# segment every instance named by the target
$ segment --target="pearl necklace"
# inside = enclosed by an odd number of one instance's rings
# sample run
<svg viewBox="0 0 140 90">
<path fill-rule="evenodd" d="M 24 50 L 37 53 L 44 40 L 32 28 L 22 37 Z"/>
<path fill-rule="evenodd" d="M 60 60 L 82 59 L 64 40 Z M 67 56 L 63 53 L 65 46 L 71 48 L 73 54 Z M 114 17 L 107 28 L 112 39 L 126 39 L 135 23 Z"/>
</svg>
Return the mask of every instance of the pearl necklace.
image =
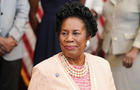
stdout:
<svg viewBox="0 0 140 90">
<path fill-rule="evenodd" d="M 63 57 L 62 62 L 62 63 L 64 66 L 66 71 L 71 75 L 75 77 L 81 77 L 85 76 L 88 72 L 88 63 L 86 61 L 83 68 L 79 69 L 73 67 L 68 61 L 64 55 L 62 55 L 62 59 Z"/>
</svg>

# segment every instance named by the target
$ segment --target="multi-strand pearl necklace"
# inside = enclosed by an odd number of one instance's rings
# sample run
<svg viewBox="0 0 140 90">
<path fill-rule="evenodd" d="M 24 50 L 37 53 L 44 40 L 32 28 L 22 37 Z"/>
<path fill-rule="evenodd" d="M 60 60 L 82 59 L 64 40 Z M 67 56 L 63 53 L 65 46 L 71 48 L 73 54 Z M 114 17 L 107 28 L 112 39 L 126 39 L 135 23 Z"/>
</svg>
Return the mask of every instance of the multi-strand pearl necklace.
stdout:
<svg viewBox="0 0 140 90">
<path fill-rule="evenodd" d="M 63 54 L 62 55 L 63 60 L 62 58 L 62 64 L 63 64 L 67 72 L 71 75 L 75 77 L 81 77 L 85 76 L 88 72 L 88 64 L 85 60 L 85 63 L 83 67 L 84 68 L 79 69 L 75 68 L 71 65 Z"/>
</svg>

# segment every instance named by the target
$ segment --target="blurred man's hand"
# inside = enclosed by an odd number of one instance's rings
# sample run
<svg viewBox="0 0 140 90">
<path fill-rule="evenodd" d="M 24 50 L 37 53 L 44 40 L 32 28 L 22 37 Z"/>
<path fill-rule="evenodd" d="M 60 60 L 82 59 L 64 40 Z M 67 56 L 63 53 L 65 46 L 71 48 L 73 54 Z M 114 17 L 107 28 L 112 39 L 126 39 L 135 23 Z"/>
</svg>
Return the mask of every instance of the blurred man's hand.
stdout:
<svg viewBox="0 0 140 90">
<path fill-rule="evenodd" d="M 12 50 L 17 44 L 16 40 L 11 36 L 7 37 L 9 38 L 0 37 L 0 56 L 2 56 L 6 54 L 7 53 L 11 52 Z"/>
</svg>

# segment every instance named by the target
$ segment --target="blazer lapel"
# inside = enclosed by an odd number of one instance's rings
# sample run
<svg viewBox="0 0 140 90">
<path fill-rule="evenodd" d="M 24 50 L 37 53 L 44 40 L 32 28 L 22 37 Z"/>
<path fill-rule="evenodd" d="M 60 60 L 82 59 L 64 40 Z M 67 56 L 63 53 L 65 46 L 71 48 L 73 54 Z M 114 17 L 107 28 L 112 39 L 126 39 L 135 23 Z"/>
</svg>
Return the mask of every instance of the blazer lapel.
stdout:
<svg viewBox="0 0 140 90">
<path fill-rule="evenodd" d="M 96 78 L 97 80 L 96 75 L 97 75 L 95 69 L 96 68 L 94 64 L 91 62 L 90 63 L 90 59 L 87 55 L 86 57 L 88 61 L 89 69 L 90 75 L 91 89 L 92 90 L 98 90 L 97 82 Z"/>
<path fill-rule="evenodd" d="M 60 60 L 55 60 L 59 62 L 60 70 L 61 68 L 61 74 L 62 72 L 65 78 L 68 82 L 69 85 L 72 85 L 69 87 L 72 87 L 72 90 L 80 90 L 80 89 L 76 84 L 69 74 L 67 73 L 62 64 Z M 63 58 L 59 57 L 57 58 L 61 59 Z M 59 55 L 58 54 L 58 56 L 59 56 Z"/>
</svg>

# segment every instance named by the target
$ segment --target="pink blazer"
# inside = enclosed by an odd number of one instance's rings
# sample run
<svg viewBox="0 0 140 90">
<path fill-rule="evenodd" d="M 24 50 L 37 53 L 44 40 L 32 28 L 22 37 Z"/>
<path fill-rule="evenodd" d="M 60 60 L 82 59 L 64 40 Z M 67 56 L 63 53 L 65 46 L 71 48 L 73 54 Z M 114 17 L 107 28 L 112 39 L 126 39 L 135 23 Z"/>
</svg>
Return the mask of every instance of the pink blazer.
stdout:
<svg viewBox="0 0 140 90">
<path fill-rule="evenodd" d="M 32 77 L 29 85 L 28 90 L 80 90 L 78 86 L 76 84 L 71 77 L 71 76 L 68 75 L 65 70 L 61 64 L 61 63 L 58 56 L 60 54 L 56 54 L 56 55 L 46 60 L 45 60 L 34 67 L 32 73 Z M 112 73 L 110 69 L 109 63 L 107 61 L 100 57 L 91 55 L 92 54 L 85 53 L 85 55 L 88 61 L 90 73 L 91 86 L 91 90 L 116 90 L 112 76 Z"/>
</svg>

